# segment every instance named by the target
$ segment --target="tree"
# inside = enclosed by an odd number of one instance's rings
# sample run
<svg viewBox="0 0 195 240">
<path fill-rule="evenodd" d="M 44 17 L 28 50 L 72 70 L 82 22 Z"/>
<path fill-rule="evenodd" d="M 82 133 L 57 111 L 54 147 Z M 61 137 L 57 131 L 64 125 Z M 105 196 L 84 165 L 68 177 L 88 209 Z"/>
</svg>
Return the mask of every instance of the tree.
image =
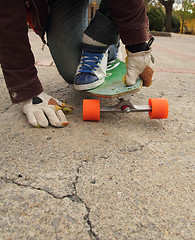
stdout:
<svg viewBox="0 0 195 240">
<path fill-rule="evenodd" d="M 187 20 L 194 19 L 195 17 L 195 5 L 193 0 L 177 0 L 176 2 L 181 5 L 181 9 L 175 12 L 175 15 L 181 19 L 182 24 L 181 29 L 181 33 L 183 33 L 183 31 L 186 19 Z"/>
<path fill-rule="evenodd" d="M 160 3 L 165 7 L 166 15 L 166 20 L 165 31 L 167 32 L 171 32 L 172 26 L 171 27 L 172 15 L 173 5 L 175 1 L 173 0 L 159 0 Z"/>
<path fill-rule="evenodd" d="M 158 8 L 160 7 L 160 4 L 158 0 L 143 0 L 147 10 L 151 8 L 149 7 L 153 7 L 154 6 Z"/>
<path fill-rule="evenodd" d="M 147 9 L 148 7 L 148 6 L 152 5 L 155 0 L 142 0 L 144 1 L 144 5 L 145 5 Z"/>
<path fill-rule="evenodd" d="M 148 11 L 147 14 L 149 18 L 150 28 L 150 30 L 158 31 L 162 31 L 164 30 L 164 26 L 165 18 L 164 14 L 161 8 L 156 8 L 158 7 L 151 6 Z"/>
</svg>

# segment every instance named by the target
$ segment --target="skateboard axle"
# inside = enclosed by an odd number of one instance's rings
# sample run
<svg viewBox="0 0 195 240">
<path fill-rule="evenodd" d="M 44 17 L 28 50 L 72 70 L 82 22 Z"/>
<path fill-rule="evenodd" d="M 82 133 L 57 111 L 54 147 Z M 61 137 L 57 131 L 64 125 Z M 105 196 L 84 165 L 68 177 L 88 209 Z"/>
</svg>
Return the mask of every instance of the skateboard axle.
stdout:
<svg viewBox="0 0 195 240">
<path fill-rule="evenodd" d="M 122 98 L 118 98 L 119 100 L 118 104 L 117 104 L 114 106 L 101 106 L 100 109 L 101 112 L 129 112 L 127 113 L 132 112 L 150 112 L 152 111 L 152 107 L 148 105 L 134 105 L 129 101 L 126 100 Z"/>
</svg>

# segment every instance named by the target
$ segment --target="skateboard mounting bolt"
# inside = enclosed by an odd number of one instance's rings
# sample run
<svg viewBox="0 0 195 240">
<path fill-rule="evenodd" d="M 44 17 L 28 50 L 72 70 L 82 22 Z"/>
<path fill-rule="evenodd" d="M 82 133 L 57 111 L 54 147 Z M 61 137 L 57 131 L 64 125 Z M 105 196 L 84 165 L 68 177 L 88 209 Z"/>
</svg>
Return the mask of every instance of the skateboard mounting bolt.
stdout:
<svg viewBox="0 0 195 240">
<path fill-rule="evenodd" d="M 129 113 L 131 110 L 131 109 L 128 105 L 123 106 L 122 109 L 121 107 L 122 111 Z"/>
<path fill-rule="evenodd" d="M 129 107 L 125 109 L 125 112 L 129 113 L 131 110 Z"/>
</svg>

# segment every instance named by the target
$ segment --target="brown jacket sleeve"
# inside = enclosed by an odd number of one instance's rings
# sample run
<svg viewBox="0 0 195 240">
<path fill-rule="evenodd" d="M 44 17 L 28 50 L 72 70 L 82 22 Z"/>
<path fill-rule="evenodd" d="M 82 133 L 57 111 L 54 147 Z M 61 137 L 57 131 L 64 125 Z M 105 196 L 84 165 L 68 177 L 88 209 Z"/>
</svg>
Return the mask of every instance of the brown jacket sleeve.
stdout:
<svg viewBox="0 0 195 240">
<path fill-rule="evenodd" d="M 24 0 L 1 0 L 0 4 L 0 61 L 7 87 L 10 94 L 11 99 L 13 103 L 18 103 L 34 97 L 42 92 L 42 86 L 37 76 L 37 72 L 34 63 L 34 59 L 29 42 L 28 36 L 27 32 L 28 32 L 26 20 L 26 14 L 25 9 Z"/>
<path fill-rule="evenodd" d="M 112 16 L 113 20 L 117 26 L 120 33 L 120 36 L 122 40 L 125 45 L 130 45 L 140 43 L 149 40 L 150 36 L 149 31 L 149 25 L 148 18 L 146 14 L 146 10 L 144 5 L 143 0 L 107 0 L 107 2 L 111 11 Z"/>
</svg>

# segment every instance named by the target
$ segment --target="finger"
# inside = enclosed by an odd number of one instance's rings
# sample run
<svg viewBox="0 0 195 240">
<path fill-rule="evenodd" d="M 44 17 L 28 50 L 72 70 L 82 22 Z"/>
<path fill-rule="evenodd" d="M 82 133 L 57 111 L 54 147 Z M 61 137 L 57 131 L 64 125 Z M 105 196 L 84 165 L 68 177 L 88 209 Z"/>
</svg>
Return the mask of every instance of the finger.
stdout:
<svg viewBox="0 0 195 240">
<path fill-rule="evenodd" d="M 47 117 L 48 118 L 51 125 L 57 127 L 61 127 L 62 125 L 61 121 L 60 120 L 56 114 L 56 112 L 51 108 L 47 108 L 49 107 L 45 108 L 44 107 L 44 111 Z"/>
<path fill-rule="evenodd" d="M 47 127 L 48 125 L 49 124 L 47 119 L 44 113 L 40 108 L 39 110 L 35 111 L 34 114 L 36 119 L 38 123 L 38 125 L 40 125 L 42 127 Z"/>
<path fill-rule="evenodd" d="M 38 126 L 38 123 L 33 113 L 34 112 L 26 112 L 25 114 L 28 120 L 28 123 L 32 126 L 34 127 Z"/>
<path fill-rule="evenodd" d="M 56 110 L 56 113 L 58 117 L 59 118 L 62 125 L 66 125 L 69 124 L 69 123 L 65 115 L 62 110 L 58 110 L 57 112 Z"/>
</svg>

